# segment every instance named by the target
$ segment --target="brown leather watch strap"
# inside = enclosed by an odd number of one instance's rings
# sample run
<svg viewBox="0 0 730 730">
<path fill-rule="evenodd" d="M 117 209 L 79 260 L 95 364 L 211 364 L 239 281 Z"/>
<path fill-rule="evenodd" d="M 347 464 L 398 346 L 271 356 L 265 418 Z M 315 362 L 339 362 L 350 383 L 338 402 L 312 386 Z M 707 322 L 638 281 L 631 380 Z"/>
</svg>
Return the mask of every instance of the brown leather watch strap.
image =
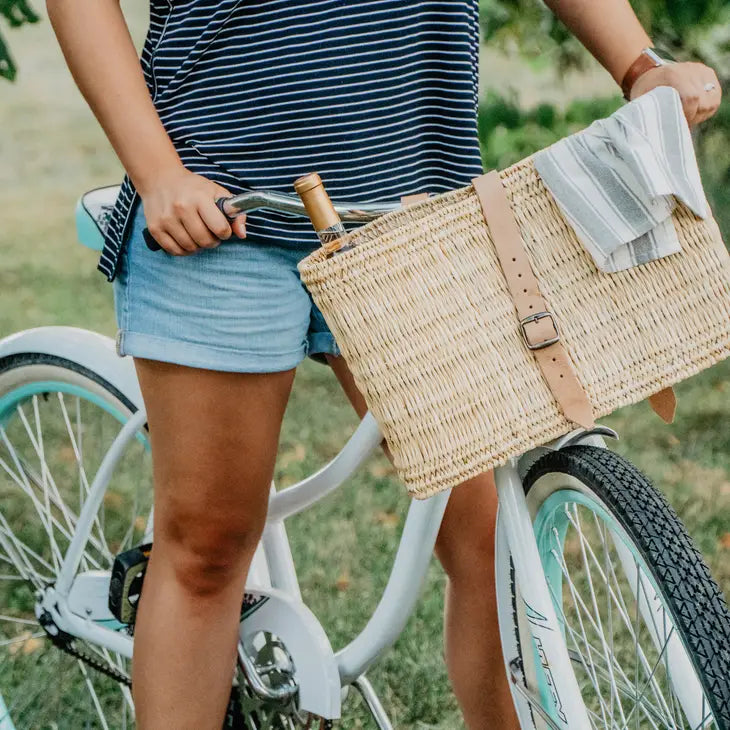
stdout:
<svg viewBox="0 0 730 730">
<path fill-rule="evenodd" d="M 626 100 L 630 100 L 630 96 L 631 90 L 636 82 L 643 74 L 652 69 L 661 66 L 661 62 L 658 62 L 643 51 L 635 61 L 634 61 L 625 74 L 621 84 L 622 91 Z"/>
<path fill-rule="evenodd" d="M 567 352 L 561 341 L 556 315 L 550 312 L 539 290 L 539 286 L 524 248 L 521 234 L 511 209 L 505 189 L 497 172 L 493 171 L 472 180 L 517 312 L 519 327 L 525 343 L 537 360 L 547 384 L 561 410 L 568 419 L 586 428 L 594 427 L 594 419 L 590 402 L 577 376 Z"/>
</svg>

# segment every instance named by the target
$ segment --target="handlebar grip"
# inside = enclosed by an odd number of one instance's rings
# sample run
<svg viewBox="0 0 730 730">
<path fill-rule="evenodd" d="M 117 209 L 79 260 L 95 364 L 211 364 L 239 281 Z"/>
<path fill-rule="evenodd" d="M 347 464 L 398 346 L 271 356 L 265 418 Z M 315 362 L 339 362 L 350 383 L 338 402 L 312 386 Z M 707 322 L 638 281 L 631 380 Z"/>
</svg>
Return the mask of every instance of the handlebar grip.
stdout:
<svg viewBox="0 0 730 730">
<path fill-rule="evenodd" d="M 153 252 L 163 250 L 159 243 L 155 240 L 149 230 L 145 227 L 142 232 L 143 238 L 148 249 Z M 227 203 L 228 198 L 222 197 L 215 200 L 215 204 L 218 208 L 229 221 L 234 220 L 236 216 L 231 216 L 227 214 L 224 208 L 226 201 Z"/>
<path fill-rule="evenodd" d="M 148 229 L 145 227 L 142 233 L 145 243 L 148 249 L 153 252 L 161 250 L 162 247 L 160 245 L 152 236 Z"/>
</svg>

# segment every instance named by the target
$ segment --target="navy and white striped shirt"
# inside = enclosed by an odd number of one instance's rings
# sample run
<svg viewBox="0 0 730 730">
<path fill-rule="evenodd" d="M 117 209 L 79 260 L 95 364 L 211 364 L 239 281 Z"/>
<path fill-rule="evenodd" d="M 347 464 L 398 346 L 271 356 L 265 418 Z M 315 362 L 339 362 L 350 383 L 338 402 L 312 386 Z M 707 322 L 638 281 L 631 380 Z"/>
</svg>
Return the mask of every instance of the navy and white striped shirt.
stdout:
<svg viewBox="0 0 730 730">
<path fill-rule="evenodd" d="M 292 192 L 292 180 L 305 173 L 317 170 L 333 198 L 376 202 L 424 191 L 435 193 L 463 186 L 482 171 L 476 124 L 478 60 L 478 0 L 151 0 L 150 27 L 140 61 L 159 116 L 185 166 L 237 193 L 252 188 Z M 276 212 L 262 211 L 248 215 L 247 239 L 280 245 L 317 243 L 309 221 Z M 132 183 L 125 179 L 109 224 L 99 269 L 112 280 L 138 198 Z"/>
</svg>

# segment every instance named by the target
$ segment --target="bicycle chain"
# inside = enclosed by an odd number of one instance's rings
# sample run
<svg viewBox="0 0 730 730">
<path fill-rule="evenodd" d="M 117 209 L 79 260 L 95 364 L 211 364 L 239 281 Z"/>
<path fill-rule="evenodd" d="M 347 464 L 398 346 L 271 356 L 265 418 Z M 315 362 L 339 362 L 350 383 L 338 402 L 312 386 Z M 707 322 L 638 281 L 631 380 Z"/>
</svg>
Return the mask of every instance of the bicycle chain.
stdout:
<svg viewBox="0 0 730 730">
<path fill-rule="evenodd" d="M 93 655 L 75 646 L 73 636 L 59 629 L 50 615 L 46 610 L 39 619 L 39 623 L 55 646 L 69 655 L 79 659 L 92 668 L 119 683 L 129 688 L 132 686 L 131 679 L 124 673 Z M 320 730 L 333 730 L 335 724 L 330 720 L 322 720 Z M 52 633 L 51 626 L 55 629 L 56 633 Z"/>
<path fill-rule="evenodd" d="M 131 679 L 124 673 L 89 653 L 75 647 L 72 641 L 65 643 L 54 643 L 66 653 L 79 659 L 99 672 L 124 685 L 131 688 Z"/>
<path fill-rule="evenodd" d="M 126 674 L 95 656 L 75 646 L 73 636 L 59 629 L 47 610 L 37 619 L 55 647 L 80 660 L 97 671 L 125 686 L 131 688 L 131 680 Z"/>
</svg>

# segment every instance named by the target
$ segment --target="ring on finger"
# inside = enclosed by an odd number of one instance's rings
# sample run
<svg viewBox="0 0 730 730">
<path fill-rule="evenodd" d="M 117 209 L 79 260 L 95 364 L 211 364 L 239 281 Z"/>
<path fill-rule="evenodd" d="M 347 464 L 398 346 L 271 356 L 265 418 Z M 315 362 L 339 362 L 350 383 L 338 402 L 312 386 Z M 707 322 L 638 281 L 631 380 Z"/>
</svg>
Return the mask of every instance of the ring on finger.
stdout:
<svg viewBox="0 0 730 730">
<path fill-rule="evenodd" d="M 709 82 L 704 85 L 704 91 L 706 92 L 710 92 L 714 91 L 717 87 L 717 84 L 713 82 Z"/>
</svg>

